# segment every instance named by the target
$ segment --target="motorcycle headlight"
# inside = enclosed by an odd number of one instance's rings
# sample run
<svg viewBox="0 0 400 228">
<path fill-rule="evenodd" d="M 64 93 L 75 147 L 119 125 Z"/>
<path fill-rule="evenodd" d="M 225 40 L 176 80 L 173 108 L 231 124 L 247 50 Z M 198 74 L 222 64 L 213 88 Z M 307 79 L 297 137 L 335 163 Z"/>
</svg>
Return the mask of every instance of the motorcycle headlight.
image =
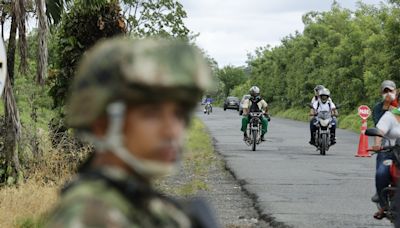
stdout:
<svg viewBox="0 0 400 228">
<path fill-rule="evenodd" d="M 322 120 L 321 118 L 320 123 L 321 125 L 325 127 L 329 125 L 330 121 L 329 119 L 327 120 Z"/>
</svg>

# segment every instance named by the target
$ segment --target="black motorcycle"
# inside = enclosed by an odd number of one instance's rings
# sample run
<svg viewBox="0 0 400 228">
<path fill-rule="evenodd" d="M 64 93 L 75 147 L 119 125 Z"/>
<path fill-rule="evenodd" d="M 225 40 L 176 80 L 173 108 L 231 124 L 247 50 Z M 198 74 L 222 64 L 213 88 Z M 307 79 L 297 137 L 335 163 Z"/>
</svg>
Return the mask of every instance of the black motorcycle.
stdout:
<svg viewBox="0 0 400 228">
<path fill-rule="evenodd" d="M 315 133 L 315 145 L 320 152 L 321 155 L 326 155 L 326 153 L 329 149 L 331 145 L 330 143 L 331 141 L 331 134 L 330 130 L 332 126 L 333 117 L 332 116 L 330 111 L 322 111 L 317 114 L 315 123 L 313 124 L 317 127 L 317 131 Z"/>
<path fill-rule="evenodd" d="M 249 113 L 250 119 L 250 121 L 248 125 L 247 132 L 248 137 L 245 141 L 245 142 L 247 145 L 252 147 L 252 151 L 254 151 L 256 150 L 256 146 L 261 143 L 262 122 L 262 118 L 264 114 L 261 112 L 251 112 Z"/>
</svg>

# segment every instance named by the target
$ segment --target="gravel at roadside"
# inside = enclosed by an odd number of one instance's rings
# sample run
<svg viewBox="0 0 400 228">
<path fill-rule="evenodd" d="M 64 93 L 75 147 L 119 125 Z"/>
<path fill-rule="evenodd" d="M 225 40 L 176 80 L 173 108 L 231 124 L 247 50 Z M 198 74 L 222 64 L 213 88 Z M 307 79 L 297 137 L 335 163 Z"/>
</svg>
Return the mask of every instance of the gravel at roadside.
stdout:
<svg viewBox="0 0 400 228">
<path fill-rule="evenodd" d="M 210 168 L 209 178 L 205 181 L 209 184 L 210 188 L 208 191 L 203 191 L 199 194 L 204 196 L 216 210 L 216 214 L 222 226 L 230 228 L 239 227 L 270 227 L 267 223 L 262 220 L 259 220 L 259 216 L 254 206 L 253 200 L 243 191 L 241 186 L 228 170 L 225 169 L 223 159 L 220 155 L 216 155 L 219 164 Z"/>
</svg>

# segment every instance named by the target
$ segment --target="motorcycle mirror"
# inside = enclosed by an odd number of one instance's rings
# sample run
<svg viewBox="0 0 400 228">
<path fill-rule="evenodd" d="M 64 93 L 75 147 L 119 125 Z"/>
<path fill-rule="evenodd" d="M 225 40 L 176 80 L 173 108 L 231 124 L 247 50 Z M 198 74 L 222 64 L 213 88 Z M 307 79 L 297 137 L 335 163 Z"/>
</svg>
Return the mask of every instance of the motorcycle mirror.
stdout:
<svg viewBox="0 0 400 228">
<path fill-rule="evenodd" d="M 336 109 L 340 109 L 342 105 L 341 104 L 337 104 L 336 107 Z"/>
<path fill-rule="evenodd" d="M 369 136 L 373 136 L 384 137 L 379 130 L 380 129 L 374 128 L 370 128 L 366 130 L 365 135 Z"/>
</svg>

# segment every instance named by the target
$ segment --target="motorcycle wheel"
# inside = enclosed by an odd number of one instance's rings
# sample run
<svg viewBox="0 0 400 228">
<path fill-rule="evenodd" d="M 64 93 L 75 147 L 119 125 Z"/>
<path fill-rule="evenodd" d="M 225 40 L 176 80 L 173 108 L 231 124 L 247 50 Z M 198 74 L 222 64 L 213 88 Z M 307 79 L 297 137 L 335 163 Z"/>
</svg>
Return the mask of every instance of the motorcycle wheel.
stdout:
<svg viewBox="0 0 400 228">
<path fill-rule="evenodd" d="M 328 142 L 327 136 L 328 135 L 324 134 L 322 136 L 320 148 L 320 154 L 322 155 L 326 155 L 327 142 Z"/>
<path fill-rule="evenodd" d="M 252 151 L 255 151 L 256 149 L 257 139 L 257 135 L 258 135 L 256 130 L 253 130 L 252 133 Z"/>
</svg>

